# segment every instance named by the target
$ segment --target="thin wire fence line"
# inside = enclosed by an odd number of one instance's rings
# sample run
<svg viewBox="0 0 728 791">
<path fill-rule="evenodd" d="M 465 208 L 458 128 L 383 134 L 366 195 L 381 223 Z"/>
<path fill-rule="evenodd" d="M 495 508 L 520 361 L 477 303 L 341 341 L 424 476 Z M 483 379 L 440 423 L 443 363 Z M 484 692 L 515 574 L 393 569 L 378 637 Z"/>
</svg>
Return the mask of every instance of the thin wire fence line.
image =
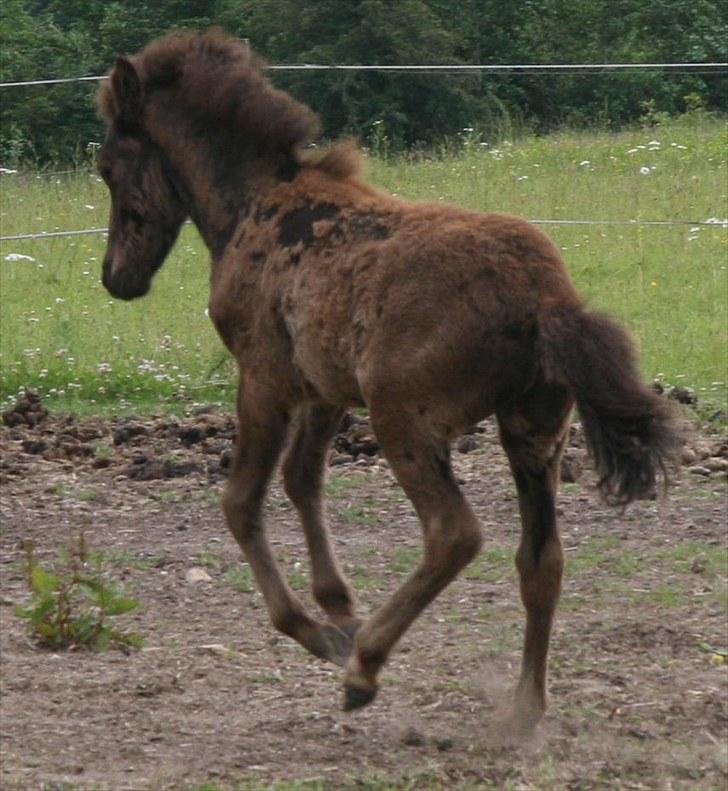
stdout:
<svg viewBox="0 0 728 791">
<path fill-rule="evenodd" d="M 83 229 L 47 232 L 23 233 L 0 236 L 0 242 L 58 238 L 108 233 L 108 228 L 94 228 L 92 229 Z"/>
<path fill-rule="evenodd" d="M 728 71 L 728 62 L 709 62 L 705 63 L 619 63 L 587 64 L 476 64 L 410 65 L 310 64 L 286 64 L 272 65 L 265 67 L 271 71 L 320 71 L 412 73 L 434 74 L 505 73 L 539 74 L 552 73 L 587 73 L 603 71 L 652 70 L 668 71 L 674 73 L 720 73 Z M 0 88 L 9 88 L 52 85 L 107 80 L 107 74 L 75 77 L 38 79 L 4 82 L 0 83 Z"/>
<path fill-rule="evenodd" d="M 565 219 L 540 219 L 536 218 L 528 221 L 537 225 L 594 226 L 632 226 L 665 227 L 678 226 L 724 228 L 728 228 L 728 220 L 701 221 L 679 220 L 597 220 L 585 219 L 581 220 Z M 108 228 L 95 228 L 45 232 L 23 233 L 0 236 L 0 242 L 59 238 L 108 233 Z M 189 220 L 185 225 L 190 225 Z"/>
<path fill-rule="evenodd" d="M 439 65 L 388 65 L 330 64 L 284 64 L 267 66 L 268 70 L 277 71 L 360 71 L 430 73 L 534 73 L 585 72 L 619 70 L 660 70 L 689 73 L 698 70 L 705 73 L 728 71 L 728 62 L 707 62 L 705 63 L 647 63 L 637 64 L 633 63 L 573 64 L 461 64 Z"/>
</svg>

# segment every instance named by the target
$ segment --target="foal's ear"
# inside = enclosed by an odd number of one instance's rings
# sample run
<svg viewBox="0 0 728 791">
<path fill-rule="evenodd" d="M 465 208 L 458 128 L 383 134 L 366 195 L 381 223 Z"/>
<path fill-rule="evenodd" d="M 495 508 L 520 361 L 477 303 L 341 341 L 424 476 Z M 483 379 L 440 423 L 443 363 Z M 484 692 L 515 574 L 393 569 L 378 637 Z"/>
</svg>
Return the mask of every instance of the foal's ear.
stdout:
<svg viewBox="0 0 728 791">
<path fill-rule="evenodd" d="M 136 69 L 129 59 L 119 56 L 111 75 L 111 83 L 119 121 L 125 124 L 132 125 L 140 120 L 143 102 L 143 91 L 141 81 Z"/>
</svg>

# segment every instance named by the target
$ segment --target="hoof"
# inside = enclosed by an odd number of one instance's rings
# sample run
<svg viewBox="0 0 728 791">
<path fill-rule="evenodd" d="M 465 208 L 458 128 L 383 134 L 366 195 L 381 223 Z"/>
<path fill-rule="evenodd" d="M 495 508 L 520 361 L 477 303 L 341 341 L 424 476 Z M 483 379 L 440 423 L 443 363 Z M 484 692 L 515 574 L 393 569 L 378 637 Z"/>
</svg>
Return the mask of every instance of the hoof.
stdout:
<svg viewBox="0 0 728 791">
<path fill-rule="evenodd" d="M 516 710 L 511 715 L 504 724 L 504 730 L 513 741 L 514 744 L 519 744 L 530 741 L 535 737 L 539 723 L 541 718 L 533 715 Z"/>
<path fill-rule="evenodd" d="M 351 654 L 353 649 L 353 639 L 347 632 L 337 627 L 330 624 L 326 624 L 320 628 L 318 636 L 318 650 L 314 651 L 316 655 L 337 665 L 343 667 Z"/>
<path fill-rule="evenodd" d="M 344 692 L 344 700 L 343 711 L 350 711 L 364 707 L 373 701 L 377 693 L 377 687 L 365 688 L 345 683 Z"/>
<path fill-rule="evenodd" d="M 545 712 L 545 705 L 537 699 L 531 698 L 517 699 L 510 718 L 510 723 L 511 731 L 517 738 L 527 740 L 534 736 Z"/>
</svg>

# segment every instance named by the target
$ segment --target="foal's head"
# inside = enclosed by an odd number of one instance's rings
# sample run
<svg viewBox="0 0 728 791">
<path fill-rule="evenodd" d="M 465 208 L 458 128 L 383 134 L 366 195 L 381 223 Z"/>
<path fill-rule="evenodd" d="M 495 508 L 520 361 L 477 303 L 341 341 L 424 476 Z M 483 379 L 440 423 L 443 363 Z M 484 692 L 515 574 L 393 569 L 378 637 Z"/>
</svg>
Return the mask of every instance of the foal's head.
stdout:
<svg viewBox="0 0 728 791">
<path fill-rule="evenodd" d="M 98 168 L 111 193 L 111 210 L 107 248 L 103 266 L 103 284 L 112 295 L 125 300 L 143 296 L 149 289 L 152 277 L 162 264 L 176 238 L 187 211 L 173 182 L 163 153 L 144 131 L 144 88 L 138 72 L 130 60 L 120 57 L 100 95 L 101 107 L 108 124 L 107 135 L 99 153 Z"/>
<path fill-rule="evenodd" d="M 270 84 L 257 59 L 242 42 L 215 29 L 202 33 L 174 33 L 152 42 L 130 59 L 121 57 L 99 92 L 100 107 L 109 129 L 100 153 L 99 168 L 111 191 L 112 205 L 108 246 L 102 281 L 113 295 L 127 300 L 147 293 L 153 275 L 166 257 L 186 216 L 191 215 L 203 233 L 206 244 L 215 252 L 246 203 L 246 196 L 290 175 L 298 161 L 298 150 L 315 136 L 319 122 L 313 112 Z"/>
</svg>

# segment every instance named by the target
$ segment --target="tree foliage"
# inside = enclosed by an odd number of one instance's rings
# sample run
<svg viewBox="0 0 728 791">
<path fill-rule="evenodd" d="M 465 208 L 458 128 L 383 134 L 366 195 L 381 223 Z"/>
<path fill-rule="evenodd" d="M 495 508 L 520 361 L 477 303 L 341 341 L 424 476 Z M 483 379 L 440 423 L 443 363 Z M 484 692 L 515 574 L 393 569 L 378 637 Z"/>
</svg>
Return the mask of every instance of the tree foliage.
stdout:
<svg viewBox="0 0 728 791">
<path fill-rule="evenodd" d="M 728 5 L 717 0 L 600 0 L 525 0 L 519 3 L 494 0 L 316 0 L 167 0 L 162 3 L 134 0 L 5 0 L 0 9 L 0 77 L 5 81 L 100 74 L 108 71 L 117 54 L 134 52 L 152 38 L 173 29 L 206 27 L 215 23 L 250 41 L 252 46 L 272 63 L 372 64 L 388 65 L 728 61 Z M 724 109 L 728 83 L 724 75 L 672 74 L 650 71 L 553 74 L 444 75 L 365 72 L 274 72 L 274 81 L 317 109 L 329 137 L 351 132 L 363 138 L 384 127 L 390 139 L 406 144 L 429 144 L 473 126 L 487 135 L 496 135 L 513 122 L 542 130 L 565 124 L 625 124 L 646 115 L 675 114 L 691 108 Z M 42 161 L 68 160 L 101 135 L 92 96 L 96 87 L 91 82 L 3 89 L 0 98 L 0 161 L 9 162 L 32 158 Z"/>
</svg>

